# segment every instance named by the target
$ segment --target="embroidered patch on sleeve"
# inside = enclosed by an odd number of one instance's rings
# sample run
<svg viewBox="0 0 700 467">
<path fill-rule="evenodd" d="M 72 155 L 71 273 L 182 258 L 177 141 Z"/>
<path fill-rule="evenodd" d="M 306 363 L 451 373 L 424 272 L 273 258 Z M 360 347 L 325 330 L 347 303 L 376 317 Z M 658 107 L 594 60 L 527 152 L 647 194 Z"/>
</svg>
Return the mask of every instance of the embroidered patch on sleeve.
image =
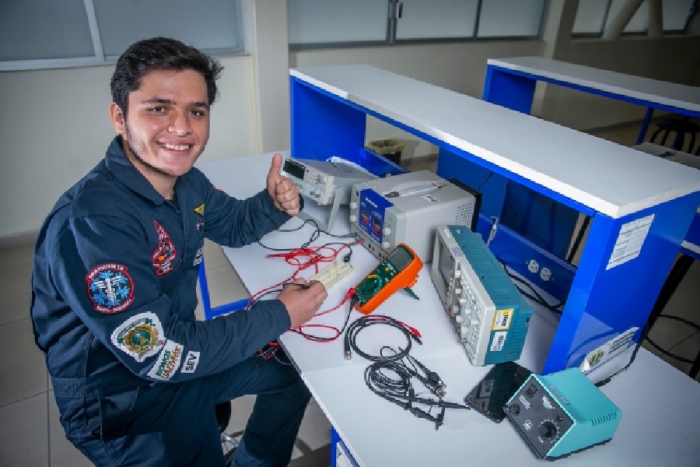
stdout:
<svg viewBox="0 0 700 467">
<path fill-rule="evenodd" d="M 155 228 L 158 235 L 158 245 L 152 254 L 152 265 L 155 269 L 158 276 L 162 276 L 171 272 L 174 268 L 177 253 L 174 246 L 168 234 L 162 226 L 158 222 L 154 220 Z"/>
<path fill-rule="evenodd" d="M 130 317 L 114 330 L 111 336 L 111 341 L 113 345 L 132 357 L 138 362 L 142 362 L 147 358 L 158 353 L 165 343 L 165 338 L 162 325 L 157 315 L 152 312 L 144 312 Z"/>
<path fill-rule="evenodd" d="M 165 381 L 170 380 L 179 368 L 183 350 L 183 346 L 170 340 L 168 340 L 158 356 L 155 363 L 147 375 L 153 378 Z"/>
<path fill-rule="evenodd" d="M 195 373 L 199 363 L 200 357 L 200 352 L 189 351 L 184 360 L 182 370 L 181 368 L 181 373 Z"/>
<path fill-rule="evenodd" d="M 93 304 L 94 310 L 104 314 L 115 314 L 125 310 L 134 302 L 134 284 L 126 266 L 116 263 L 106 263 L 92 268 L 87 274 L 86 279 L 88 291 L 88 295 Z"/>
</svg>

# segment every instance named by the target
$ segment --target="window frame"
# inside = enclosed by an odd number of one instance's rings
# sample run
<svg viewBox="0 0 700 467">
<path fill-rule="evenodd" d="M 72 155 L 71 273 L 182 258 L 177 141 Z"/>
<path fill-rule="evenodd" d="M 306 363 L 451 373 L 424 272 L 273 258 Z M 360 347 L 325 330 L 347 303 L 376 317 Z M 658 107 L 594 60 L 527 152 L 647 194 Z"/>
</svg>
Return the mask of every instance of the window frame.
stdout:
<svg viewBox="0 0 700 467">
<path fill-rule="evenodd" d="M 600 31 L 596 33 L 572 33 L 571 39 L 600 38 L 603 36 L 613 0 L 607 0 L 607 2 L 601 23 Z M 663 30 L 663 36 L 676 36 L 686 34 L 688 25 L 693 15 L 689 14 L 682 29 Z M 642 37 L 648 35 L 648 18 L 647 20 L 647 30 L 641 31 L 625 32 L 624 30 L 621 34 L 621 37 Z M 692 12 L 695 5 L 692 5 L 690 11 Z M 639 8 L 646 7 L 644 3 Z M 695 14 L 700 14 L 700 12 L 696 12 Z"/>
<path fill-rule="evenodd" d="M 114 65 L 119 57 L 118 55 L 105 55 L 102 46 L 102 40 L 93 0 L 82 0 L 85 8 L 94 52 L 94 56 L 62 58 L 17 60 L 0 61 L 0 72 L 9 71 L 24 71 L 69 68 L 75 68 Z M 233 0 L 236 14 L 236 39 L 240 47 L 230 48 L 199 48 L 202 52 L 214 55 L 246 55 L 242 19 L 242 6 L 240 0 Z"/>
<path fill-rule="evenodd" d="M 477 37 L 480 21 L 483 0 L 477 0 L 476 15 L 472 35 L 468 37 L 434 38 L 402 39 L 396 39 L 396 30 L 397 22 L 400 18 L 400 0 L 387 0 L 387 28 L 385 40 L 381 41 L 324 42 L 299 44 L 300 43 L 289 43 L 289 51 L 293 52 L 336 48 L 341 49 L 371 47 L 379 47 L 401 45 L 414 45 L 448 43 L 485 42 L 496 41 L 531 40 L 539 40 L 542 36 L 546 16 L 549 6 L 549 0 L 544 0 L 537 33 L 531 36 L 505 36 Z"/>
</svg>

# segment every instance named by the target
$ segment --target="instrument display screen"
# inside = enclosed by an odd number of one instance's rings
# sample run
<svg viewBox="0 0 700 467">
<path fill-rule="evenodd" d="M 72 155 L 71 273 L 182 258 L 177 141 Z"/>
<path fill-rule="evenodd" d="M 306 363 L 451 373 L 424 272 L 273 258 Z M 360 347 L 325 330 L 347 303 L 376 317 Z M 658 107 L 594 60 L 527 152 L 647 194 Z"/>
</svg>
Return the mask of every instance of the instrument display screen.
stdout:
<svg viewBox="0 0 700 467">
<path fill-rule="evenodd" d="M 302 165 L 289 159 L 286 159 L 283 168 L 284 171 L 290 175 L 301 180 L 304 180 L 305 167 Z"/>
</svg>

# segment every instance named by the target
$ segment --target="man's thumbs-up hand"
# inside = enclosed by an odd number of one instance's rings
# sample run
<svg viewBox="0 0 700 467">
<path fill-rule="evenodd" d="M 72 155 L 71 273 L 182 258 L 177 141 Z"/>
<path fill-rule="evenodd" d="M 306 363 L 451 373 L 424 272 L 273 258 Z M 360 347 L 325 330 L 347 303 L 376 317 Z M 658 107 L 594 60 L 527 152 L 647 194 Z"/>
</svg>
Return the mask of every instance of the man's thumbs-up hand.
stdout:
<svg viewBox="0 0 700 467">
<path fill-rule="evenodd" d="M 277 208 L 291 216 L 298 214 L 300 205 L 298 189 L 290 179 L 282 176 L 279 172 L 283 159 L 280 154 L 274 154 L 269 172 L 267 176 L 267 189 Z"/>
</svg>

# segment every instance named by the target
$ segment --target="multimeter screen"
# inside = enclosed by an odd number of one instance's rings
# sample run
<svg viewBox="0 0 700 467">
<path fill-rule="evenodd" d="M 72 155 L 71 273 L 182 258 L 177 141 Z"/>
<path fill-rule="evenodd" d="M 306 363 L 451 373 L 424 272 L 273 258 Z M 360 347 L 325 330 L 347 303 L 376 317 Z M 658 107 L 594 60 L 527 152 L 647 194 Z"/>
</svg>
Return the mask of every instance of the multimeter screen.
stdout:
<svg viewBox="0 0 700 467">
<path fill-rule="evenodd" d="M 287 158 L 284 165 L 283 170 L 290 175 L 299 179 L 302 180 L 304 179 L 305 167 L 298 163 L 294 162 Z"/>
<path fill-rule="evenodd" d="M 413 259 L 412 255 L 407 251 L 402 248 L 396 248 L 387 258 L 396 268 L 399 272 L 400 271 L 404 270 L 410 263 Z"/>
</svg>

